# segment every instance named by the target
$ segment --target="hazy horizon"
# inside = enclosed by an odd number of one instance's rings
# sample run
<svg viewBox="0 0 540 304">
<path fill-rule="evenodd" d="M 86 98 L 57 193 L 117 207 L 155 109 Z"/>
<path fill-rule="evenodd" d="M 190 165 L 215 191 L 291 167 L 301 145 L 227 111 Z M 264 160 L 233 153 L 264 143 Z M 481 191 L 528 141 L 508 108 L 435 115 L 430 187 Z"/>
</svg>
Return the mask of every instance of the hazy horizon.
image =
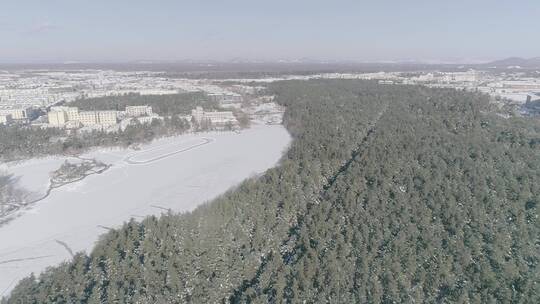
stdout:
<svg viewBox="0 0 540 304">
<path fill-rule="evenodd" d="M 0 17 L 0 63 L 120 62 L 145 61 L 228 61 L 235 60 L 272 62 L 308 58 L 318 61 L 353 61 L 358 62 L 417 61 L 439 63 L 480 63 L 510 57 L 540 57 L 540 43 L 534 40 L 540 6 L 533 0 L 491 2 L 483 0 L 471 2 L 462 0 L 445 3 L 417 0 L 400 3 L 385 1 L 374 3 L 363 1 L 296 1 L 292 3 L 280 0 L 269 3 L 255 3 L 243 0 L 224 3 L 216 1 L 162 1 L 158 4 L 139 1 L 96 1 L 81 3 L 63 0 L 42 1 L 25 0 L 4 2 Z"/>
</svg>

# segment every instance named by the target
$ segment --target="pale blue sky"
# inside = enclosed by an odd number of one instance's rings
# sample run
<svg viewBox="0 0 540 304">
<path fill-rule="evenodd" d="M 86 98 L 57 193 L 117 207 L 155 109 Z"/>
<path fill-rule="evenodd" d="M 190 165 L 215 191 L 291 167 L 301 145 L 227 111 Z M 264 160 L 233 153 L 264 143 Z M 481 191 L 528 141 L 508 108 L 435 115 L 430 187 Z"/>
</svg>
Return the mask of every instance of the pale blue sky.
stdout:
<svg viewBox="0 0 540 304">
<path fill-rule="evenodd" d="M 107 61 L 207 59 L 224 60 L 235 58 L 269 60 L 302 58 L 368 61 L 406 59 L 447 59 L 462 58 L 480 60 L 514 56 L 531 57 L 540 56 L 540 0 L 456 0 L 448 1 L 430 0 L 380 0 L 376 1 L 316 0 L 268 0 L 264 1 L 250 0 L 148 1 L 129 0 L 0 0 L 0 62 L 61 61 Z"/>
</svg>

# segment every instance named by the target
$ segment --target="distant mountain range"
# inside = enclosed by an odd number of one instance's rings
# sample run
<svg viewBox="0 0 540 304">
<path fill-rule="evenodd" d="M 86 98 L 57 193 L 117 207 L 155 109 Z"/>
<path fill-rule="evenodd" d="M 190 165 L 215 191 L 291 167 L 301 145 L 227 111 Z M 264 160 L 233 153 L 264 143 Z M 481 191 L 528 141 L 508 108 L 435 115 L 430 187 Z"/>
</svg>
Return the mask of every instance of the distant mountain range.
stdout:
<svg viewBox="0 0 540 304">
<path fill-rule="evenodd" d="M 511 57 L 490 62 L 467 58 L 453 58 L 437 60 L 425 60 L 409 59 L 369 61 L 345 60 L 323 60 L 303 57 L 295 59 L 261 60 L 238 58 L 233 58 L 229 60 L 139 60 L 116 62 L 111 61 L 101 62 L 70 61 L 58 62 L 32 62 L 24 63 L 4 62 L 0 61 L 0 69 L 85 69 L 143 70 L 186 72 L 217 71 L 239 71 L 248 72 L 259 71 L 296 73 L 294 72 L 351 71 L 361 72 L 394 71 L 437 70 L 490 69 L 513 69 L 540 70 L 540 57 L 529 58 Z"/>
<path fill-rule="evenodd" d="M 532 68 L 540 68 L 540 57 L 528 58 L 529 59 L 517 57 L 511 57 L 505 59 L 494 61 L 486 64 L 487 66 L 494 67 L 502 68 L 505 67 L 511 67 Z"/>
</svg>

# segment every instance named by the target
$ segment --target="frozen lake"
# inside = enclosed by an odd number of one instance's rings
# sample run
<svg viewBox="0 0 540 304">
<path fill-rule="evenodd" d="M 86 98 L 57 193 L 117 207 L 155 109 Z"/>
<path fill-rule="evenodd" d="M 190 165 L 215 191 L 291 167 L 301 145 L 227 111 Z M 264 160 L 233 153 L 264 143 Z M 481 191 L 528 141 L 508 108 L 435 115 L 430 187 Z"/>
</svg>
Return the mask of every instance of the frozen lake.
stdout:
<svg viewBox="0 0 540 304">
<path fill-rule="evenodd" d="M 20 211 L 17 218 L 0 228 L 0 296 L 10 291 L 19 280 L 33 272 L 37 274 L 49 266 L 56 265 L 72 257 L 66 246 L 74 252 L 84 251 L 89 252 L 99 235 L 106 232 L 107 227 L 118 227 L 131 218 L 139 219 L 148 215 L 158 215 L 168 209 L 175 211 L 188 211 L 226 191 L 246 178 L 263 172 L 277 163 L 290 141 L 290 137 L 284 127 L 279 125 L 256 125 L 239 133 L 229 132 L 192 134 L 159 140 L 144 146 L 140 150 L 122 149 L 98 150 L 85 155 L 113 165 L 110 169 L 99 175 L 91 175 L 81 181 L 53 190 L 50 196 L 26 210 Z M 0 167 L 20 178 L 20 184 L 39 195 L 47 190 L 49 172 L 57 169 L 66 158 L 50 157 Z"/>
</svg>

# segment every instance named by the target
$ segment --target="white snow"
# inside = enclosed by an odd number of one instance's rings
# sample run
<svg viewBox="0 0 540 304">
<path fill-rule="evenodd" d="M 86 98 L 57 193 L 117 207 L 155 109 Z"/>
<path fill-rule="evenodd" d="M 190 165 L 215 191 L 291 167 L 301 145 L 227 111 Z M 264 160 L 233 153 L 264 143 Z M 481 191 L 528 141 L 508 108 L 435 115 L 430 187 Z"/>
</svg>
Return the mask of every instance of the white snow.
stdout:
<svg viewBox="0 0 540 304">
<path fill-rule="evenodd" d="M 11 173 L 14 177 L 18 178 L 17 186 L 32 192 L 27 198 L 27 202 L 40 197 L 47 191 L 49 184 L 49 173 L 58 169 L 65 160 L 69 160 L 71 163 L 80 161 L 75 158 L 53 156 L 40 159 L 34 159 L 22 162 L 17 162 L 5 164 L 0 164 L 0 171 Z"/>
<path fill-rule="evenodd" d="M 226 191 L 246 178 L 263 172 L 277 163 L 290 141 L 290 136 L 281 125 L 256 125 L 239 133 L 232 132 L 192 134 L 158 140 L 137 150 L 129 149 L 100 149 L 82 156 L 98 159 L 113 166 L 102 174 L 89 176 L 81 181 L 53 190 L 49 197 L 37 203 L 31 209 L 22 211 L 19 217 L 0 228 L 0 297 L 10 291 L 20 279 L 32 273 L 39 273 L 47 267 L 56 265 L 70 258 L 70 254 L 58 241 L 66 243 L 74 252 L 90 251 L 99 235 L 107 231 L 105 227 L 118 227 L 131 218 L 140 219 L 148 215 L 158 215 L 170 208 L 175 211 L 188 211 Z M 47 188 L 49 172 L 56 170 L 66 158 L 52 157 L 1 166 L 7 171 L 20 177 L 21 183 L 29 190 L 43 193 Z"/>
</svg>

